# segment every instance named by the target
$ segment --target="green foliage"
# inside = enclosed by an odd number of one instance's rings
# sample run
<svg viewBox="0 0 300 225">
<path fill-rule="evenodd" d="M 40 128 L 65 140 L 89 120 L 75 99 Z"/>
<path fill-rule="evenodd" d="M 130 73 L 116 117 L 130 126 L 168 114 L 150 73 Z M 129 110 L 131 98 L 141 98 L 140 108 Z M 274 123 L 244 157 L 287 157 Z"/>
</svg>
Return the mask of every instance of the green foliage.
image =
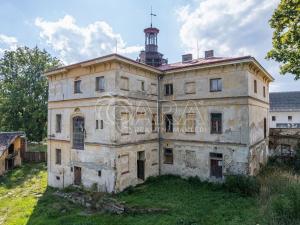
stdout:
<svg viewBox="0 0 300 225">
<path fill-rule="evenodd" d="M 0 130 L 5 131 L 25 131 L 29 140 L 40 142 L 46 136 L 47 116 L 47 104 L 48 96 L 47 79 L 42 75 L 45 71 L 54 67 L 61 65 L 59 60 L 50 56 L 51 55 L 44 50 L 40 50 L 36 47 L 31 49 L 27 47 L 20 47 L 13 51 L 6 51 L 0 61 Z"/>
<path fill-rule="evenodd" d="M 283 74 L 290 73 L 295 75 L 295 79 L 300 79 L 300 15 L 300 0 L 281 0 L 281 1 L 278 7 L 275 11 L 270 21 L 270 26 L 274 29 L 272 42 L 273 44 L 273 49 L 269 51 L 266 58 L 273 59 L 282 64 L 279 71 Z"/>
<path fill-rule="evenodd" d="M 243 196 L 253 196 L 258 194 L 260 186 L 259 183 L 255 177 L 240 175 L 227 175 L 225 181 L 224 186 L 229 192 L 233 192 L 241 194 Z"/>
<path fill-rule="evenodd" d="M 276 197 L 272 202 L 272 208 L 274 215 L 274 217 L 278 224 L 284 224 L 288 225 L 293 224 L 299 224 L 300 222 L 300 190 L 299 186 L 294 185 L 290 185 L 285 191 L 284 193 Z"/>
</svg>

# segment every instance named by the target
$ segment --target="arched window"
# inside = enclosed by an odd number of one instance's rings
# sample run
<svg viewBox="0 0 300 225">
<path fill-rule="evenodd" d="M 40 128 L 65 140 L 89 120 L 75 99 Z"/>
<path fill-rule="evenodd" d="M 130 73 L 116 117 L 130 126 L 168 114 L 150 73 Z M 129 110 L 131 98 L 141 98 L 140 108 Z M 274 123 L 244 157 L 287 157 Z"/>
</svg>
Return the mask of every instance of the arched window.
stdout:
<svg viewBox="0 0 300 225">
<path fill-rule="evenodd" d="M 84 118 L 79 116 L 73 118 L 73 147 L 74 149 L 78 149 L 83 150 L 84 148 L 84 141 L 85 133 L 84 122 Z"/>
</svg>

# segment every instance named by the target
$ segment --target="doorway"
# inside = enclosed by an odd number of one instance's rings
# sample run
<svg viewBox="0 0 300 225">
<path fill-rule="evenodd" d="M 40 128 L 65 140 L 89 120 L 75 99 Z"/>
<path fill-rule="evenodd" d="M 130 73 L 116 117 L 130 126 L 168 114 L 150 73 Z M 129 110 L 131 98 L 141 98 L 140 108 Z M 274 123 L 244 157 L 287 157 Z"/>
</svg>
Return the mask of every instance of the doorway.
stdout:
<svg viewBox="0 0 300 225">
<path fill-rule="evenodd" d="M 76 167 L 75 165 L 74 170 L 74 184 L 76 185 L 80 185 L 81 183 L 81 167 Z"/>
<path fill-rule="evenodd" d="M 144 180 L 145 178 L 145 152 L 143 151 L 141 151 L 137 153 L 137 175 L 138 179 L 140 179 Z"/>
</svg>

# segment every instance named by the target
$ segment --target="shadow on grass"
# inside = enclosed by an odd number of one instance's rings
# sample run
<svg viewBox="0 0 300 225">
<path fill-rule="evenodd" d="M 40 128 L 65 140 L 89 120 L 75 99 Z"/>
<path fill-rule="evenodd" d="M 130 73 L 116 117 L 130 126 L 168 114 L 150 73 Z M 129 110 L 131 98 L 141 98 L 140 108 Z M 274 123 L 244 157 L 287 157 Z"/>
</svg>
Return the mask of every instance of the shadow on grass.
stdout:
<svg viewBox="0 0 300 225">
<path fill-rule="evenodd" d="M 29 180 L 34 177 L 36 177 L 41 170 L 46 170 L 46 164 L 44 163 L 23 163 L 21 166 L 17 167 L 12 170 L 8 171 L 4 176 L 0 176 L 0 187 L 3 187 L 7 189 L 12 189 L 18 186 L 20 186 L 28 180 Z"/>
</svg>

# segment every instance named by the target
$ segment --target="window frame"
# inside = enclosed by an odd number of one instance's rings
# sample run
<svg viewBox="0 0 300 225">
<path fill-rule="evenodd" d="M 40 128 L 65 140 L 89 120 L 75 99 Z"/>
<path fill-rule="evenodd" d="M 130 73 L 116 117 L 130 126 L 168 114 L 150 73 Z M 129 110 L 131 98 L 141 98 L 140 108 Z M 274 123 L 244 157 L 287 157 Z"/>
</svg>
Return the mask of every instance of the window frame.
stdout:
<svg viewBox="0 0 300 225">
<path fill-rule="evenodd" d="M 55 129 L 56 133 L 61 133 L 62 131 L 62 114 L 56 114 L 56 125 Z"/>
<path fill-rule="evenodd" d="M 292 116 L 288 116 L 288 121 L 291 122 L 292 122 L 293 118 Z"/>
<path fill-rule="evenodd" d="M 164 164 L 166 164 L 173 165 L 174 163 L 174 153 L 173 148 L 164 148 Z M 170 151 L 170 153 L 168 153 L 165 151 Z M 165 157 L 170 157 L 170 159 L 168 158 Z"/>
<path fill-rule="evenodd" d="M 196 113 L 186 113 L 185 126 L 185 133 L 190 134 L 195 134 L 196 132 Z M 189 130 L 191 129 L 187 127 L 188 125 L 188 121 L 194 121 L 193 122 L 193 126 L 191 130 Z M 191 114 L 192 115 L 194 119 L 192 120 L 191 120 L 188 118 Z"/>
<path fill-rule="evenodd" d="M 105 80 L 104 76 L 99 76 L 95 78 L 95 91 L 100 92 L 104 92 L 105 90 Z M 102 81 L 102 86 L 101 84 Z"/>
<path fill-rule="evenodd" d="M 223 85 L 222 78 L 213 78 L 211 79 L 210 80 L 210 92 L 222 92 L 223 88 Z M 217 88 L 215 89 L 214 90 L 213 85 L 214 87 L 213 82 L 217 82 Z"/>
<path fill-rule="evenodd" d="M 61 149 L 55 149 L 55 164 L 57 165 L 61 165 L 62 163 L 61 164 L 62 160 L 62 156 L 61 158 L 62 154 L 62 153 Z"/>
<path fill-rule="evenodd" d="M 173 121 L 173 114 L 165 114 L 165 132 L 168 133 L 172 133 L 174 132 Z M 171 116 L 170 117 L 170 118 L 167 117 Z M 170 119 L 171 117 L 171 121 Z"/>
<path fill-rule="evenodd" d="M 81 88 L 81 80 L 75 80 L 74 83 L 74 94 L 78 94 L 82 93 Z"/>
<path fill-rule="evenodd" d="M 255 78 L 254 83 L 254 93 L 257 93 L 257 80 Z"/>
<path fill-rule="evenodd" d="M 276 116 L 272 116 L 272 121 L 276 121 Z"/>
<path fill-rule="evenodd" d="M 174 92 L 173 91 L 173 83 L 166 83 L 168 84 L 164 84 L 164 96 L 172 96 Z"/>
<path fill-rule="evenodd" d="M 210 113 L 210 128 L 211 132 L 209 133 L 214 134 L 222 134 L 223 132 L 223 115 L 222 113 L 214 112 L 216 113 L 212 112 L 214 113 Z M 218 115 L 220 116 L 220 125 L 218 129 L 217 130 L 213 130 L 214 125 L 213 124 L 214 120 L 213 122 L 213 116 L 215 116 Z"/>
</svg>

